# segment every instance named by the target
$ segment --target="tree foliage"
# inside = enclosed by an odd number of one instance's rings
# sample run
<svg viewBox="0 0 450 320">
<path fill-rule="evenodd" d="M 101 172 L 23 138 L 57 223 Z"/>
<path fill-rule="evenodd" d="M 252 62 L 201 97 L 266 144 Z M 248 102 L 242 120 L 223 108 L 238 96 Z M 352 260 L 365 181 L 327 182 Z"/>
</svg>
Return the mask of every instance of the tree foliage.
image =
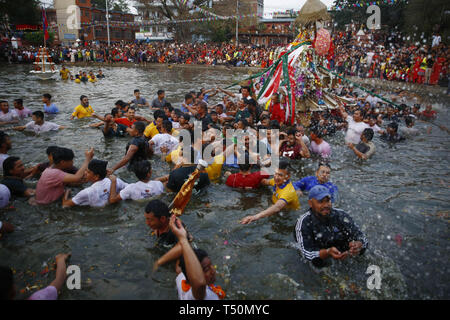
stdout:
<svg viewBox="0 0 450 320">
<path fill-rule="evenodd" d="M 346 24 L 354 23 L 366 25 L 368 19 L 373 13 L 367 13 L 368 3 L 374 1 L 368 0 L 334 0 L 334 7 L 340 8 L 332 13 L 333 18 L 337 24 L 337 29 L 344 29 Z M 378 0 L 379 4 L 376 4 L 380 7 L 381 21 L 381 25 L 390 28 L 402 28 L 404 24 L 404 14 L 406 3 L 403 1 L 399 1 L 393 4 L 388 4 L 383 1 Z M 354 4 L 359 4 L 363 3 L 362 7 Z"/>
<path fill-rule="evenodd" d="M 40 24 L 42 20 L 39 6 L 40 2 L 37 0 L 0 0 L 0 19 L 6 22 L 6 16 L 10 24 L 34 24 L 32 25 Z"/>
<path fill-rule="evenodd" d="M 445 13 L 446 12 L 450 11 L 450 4 L 448 0 L 410 0 L 408 5 L 406 6 L 405 15 L 405 26 L 404 31 L 413 36 L 423 33 L 427 38 L 435 32 L 439 32 L 441 34 L 443 42 L 447 42 L 450 34 L 450 25 L 449 21 L 450 15 Z"/>
<path fill-rule="evenodd" d="M 42 31 L 37 31 L 35 32 L 29 32 L 24 34 L 24 40 L 35 46 L 42 46 L 44 42 L 44 32 Z M 49 31 L 49 38 L 46 43 L 48 44 L 46 45 L 51 45 L 53 42 L 55 38 L 55 33 L 51 31 Z"/>
<path fill-rule="evenodd" d="M 108 9 L 112 11 L 116 11 L 125 13 L 129 13 L 129 8 L 128 4 L 126 0 L 108 0 Z M 106 0 L 91 0 L 91 3 L 95 8 L 104 9 L 106 8 Z"/>
</svg>

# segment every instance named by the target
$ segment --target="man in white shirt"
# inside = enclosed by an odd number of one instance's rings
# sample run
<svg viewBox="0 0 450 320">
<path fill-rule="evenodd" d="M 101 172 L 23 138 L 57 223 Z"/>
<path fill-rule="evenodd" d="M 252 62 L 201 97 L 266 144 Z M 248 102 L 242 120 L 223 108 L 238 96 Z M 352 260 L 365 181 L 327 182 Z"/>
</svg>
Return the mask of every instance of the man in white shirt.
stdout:
<svg viewBox="0 0 450 320">
<path fill-rule="evenodd" d="M 46 121 L 44 119 L 44 113 L 41 111 L 36 111 L 32 113 L 32 121 L 23 126 L 14 127 L 13 129 L 19 131 L 24 131 L 22 130 L 35 132 L 37 134 L 45 132 L 54 131 L 55 131 L 66 128 L 55 123 Z"/>
<path fill-rule="evenodd" d="M 179 144 L 179 140 L 171 135 L 172 129 L 172 122 L 168 120 L 164 120 L 161 128 L 161 132 L 153 137 L 149 142 L 149 147 L 153 150 L 154 154 L 159 155 L 163 154 L 168 154 L 175 150 Z"/>
<path fill-rule="evenodd" d="M 118 193 L 116 191 L 117 178 L 113 175 L 110 176 L 111 184 L 109 200 L 111 204 L 119 202 L 122 200 L 140 200 L 152 198 L 161 195 L 164 191 L 164 185 L 162 181 L 167 181 L 168 177 L 164 177 L 151 181 L 152 170 L 151 163 L 147 160 L 141 160 L 143 161 L 136 162 L 132 169 L 139 181 L 128 185 Z"/>
<path fill-rule="evenodd" d="M 356 110 L 353 115 L 353 117 L 349 116 L 345 109 L 341 105 L 340 110 L 343 117 L 348 123 L 348 128 L 346 133 L 345 140 L 346 144 L 350 143 L 354 144 L 358 144 L 360 141 L 360 137 L 365 128 L 370 128 L 370 126 L 364 122 L 363 123 L 363 118 L 361 110 Z"/>
<path fill-rule="evenodd" d="M 9 106 L 8 102 L 3 100 L 4 101 L 0 101 L 0 125 L 18 123 L 19 119 L 19 116 L 15 110 L 9 110 Z"/>
<path fill-rule="evenodd" d="M 178 294 L 180 300 L 217 300 L 225 298 L 225 293 L 220 286 L 214 286 L 215 276 L 216 271 L 207 253 L 200 249 L 193 250 L 188 240 L 187 232 L 183 226 L 181 221 L 174 215 L 171 216 L 169 225 L 172 232 L 178 239 L 178 243 L 181 247 L 182 253 L 180 260 L 179 266 L 177 265 L 176 271 L 178 275 L 176 278 L 176 283 Z"/>
<path fill-rule="evenodd" d="M 441 40 L 441 36 L 438 35 L 438 34 L 434 34 L 436 35 L 433 35 L 432 40 L 432 47 L 438 46 L 440 44 Z"/>
<path fill-rule="evenodd" d="M 110 194 L 111 180 L 106 177 L 107 173 L 107 161 L 92 159 L 89 163 L 86 173 L 86 181 L 94 183 L 89 187 L 84 189 L 71 199 L 69 199 L 70 190 L 66 190 L 63 200 L 63 208 L 72 207 L 76 205 L 82 206 L 103 207 L 108 204 Z M 128 184 L 119 179 L 116 179 L 116 192 L 119 192 L 127 186 Z"/>
</svg>

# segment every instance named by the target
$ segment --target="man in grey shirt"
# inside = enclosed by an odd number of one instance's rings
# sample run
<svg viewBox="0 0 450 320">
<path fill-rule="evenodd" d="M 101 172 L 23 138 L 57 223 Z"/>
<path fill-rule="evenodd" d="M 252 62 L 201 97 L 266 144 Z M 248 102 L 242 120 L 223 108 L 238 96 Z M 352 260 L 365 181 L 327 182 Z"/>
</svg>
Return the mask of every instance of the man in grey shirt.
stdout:
<svg viewBox="0 0 450 320">
<path fill-rule="evenodd" d="M 152 101 L 151 110 L 154 110 L 163 109 L 167 102 L 165 98 L 165 91 L 163 90 L 158 90 L 157 94 L 157 98 L 156 98 Z"/>
<path fill-rule="evenodd" d="M 133 106 L 139 108 L 142 107 L 150 107 L 149 103 L 146 100 L 146 99 L 140 96 L 140 92 L 137 88 L 136 90 L 134 90 L 135 99 L 134 99 L 128 104 L 135 105 Z"/>
</svg>

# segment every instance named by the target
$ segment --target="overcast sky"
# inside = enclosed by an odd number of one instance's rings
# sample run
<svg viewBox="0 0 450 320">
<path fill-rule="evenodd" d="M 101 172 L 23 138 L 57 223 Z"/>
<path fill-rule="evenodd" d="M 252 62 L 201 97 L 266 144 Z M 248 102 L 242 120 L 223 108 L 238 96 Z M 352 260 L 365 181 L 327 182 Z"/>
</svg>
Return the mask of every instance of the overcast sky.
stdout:
<svg viewBox="0 0 450 320">
<path fill-rule="evenodd" d="M 265 14 L 270 13 L 275 11 L 293 9 L 298 11 L 301 7 L 306 1 L 307 0 L 265 0 L 264 3 L 265 10 Z M 335 0 L 320 0 L 329 7 L 331 6 L 334 1 Z M 43 2 L 48 4 L 52 4 L 54 0 L 40 0 Z M 137 11 L 130 4 L 130 8 L 134 14 Z M 128 0 L 129 3 L 132 4 L 133 0 Z"/>
</svg>

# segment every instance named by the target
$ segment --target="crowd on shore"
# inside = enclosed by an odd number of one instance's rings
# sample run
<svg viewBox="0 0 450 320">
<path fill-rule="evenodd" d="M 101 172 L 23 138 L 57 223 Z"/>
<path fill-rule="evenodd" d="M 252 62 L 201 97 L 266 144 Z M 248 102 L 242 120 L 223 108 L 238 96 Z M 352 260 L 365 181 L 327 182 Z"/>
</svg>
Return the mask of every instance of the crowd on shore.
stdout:
<svg viewBox="0 0 450 320">
<path fill-rule="evenodd" d="M 377 32 L 359 35 L 356 29 L 347 32 L 337 31 L 332 34 L 333 44 L 327 57 L 329 67 L 342 74 L 367 78 L 375 78 L 434 85 L 447 82 L 449 74 L 449 49 L 441 40 L 440 36 L 435 34 L 429 42 L 409 42 L 410 37 L 394 31 L 390 33 Z M 78 62 L 131 63 L 145 65 L 149 63 L 183 64 L 202 65 L 216 65 L 258 67 L 265 68 L 271 65 L 276 58 L 276 46 L 264 47 L 240 44 L 237 48 L 233 44 L 160 42 L 148 43 L 143 42 L 127 43 L 117 43 L 109 47 L 103 45 L 95 46 L 87 42 L 78 48 L 60 47 L 55 47 L 50 50 L 53 60 L 58 63 L 69 62 Z M 3 44 L 1 58 L 12 63 L 32 63 L 39 48 L 23 47 L 16 49 Z"/>
</svg>

